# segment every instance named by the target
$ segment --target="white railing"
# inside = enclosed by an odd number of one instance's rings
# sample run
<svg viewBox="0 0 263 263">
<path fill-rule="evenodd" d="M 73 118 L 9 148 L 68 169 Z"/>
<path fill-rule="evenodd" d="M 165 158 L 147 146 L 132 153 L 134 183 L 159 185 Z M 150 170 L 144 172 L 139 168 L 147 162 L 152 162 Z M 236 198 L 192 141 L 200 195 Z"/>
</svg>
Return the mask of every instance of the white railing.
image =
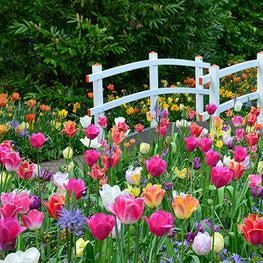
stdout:
<svg viewBox="0 0 263 263">
<path fill-rule="evenodd" d="M 257 99 L 257 104 L 263 108 L 263 52 L 258 52 L 256 60 L 249 61 L 245 62 L 219 70 L 218 66 L 203 62 L 203 57 L 199 56 L 195 57 L 195 61 L 176 59 L 158 59 L 158 54 L 155 52 L 149 52 L 149 60 L 146 60 L 128 64 L 102 71 L 102 66 L 96 63 L 92 67 L 92 74 L 86 76 L 86 82 L 93 82 L 93 95 L 94 107 L 88 110 L 88 114 L 91 116 L 95 115 L 95 123 L 97 122 L 99 116 L 103 116 L 105 111 L 136 100 L 142 99 L 146 97 L 150 97 L 150 110 L 153 111 L 157 103 L 159 95 L 179 93 L 187 93 L 196 94 L 196 109 L 197 115 L 200 121 L 206 121 L 209 117 L 206 111 L 204 113 L 203 95 L 209 95 L 209 103 L 217 104 L 218 108 L 214 115 L 219 115 L 220 113 L 234 107 L 234 100 L 231 100 L 220 105 L 220 96 L 219 94 L 220 78 L 239 71 L 253 67 L 257 67 L 257 92 L 247 94 L 237 98 L 237 101 L 244 102 Z M 126 72 L 146 67 L 149 67 L 149 90 L 140 92 L 123 97 L 110 102 L 104 103 L 103 100 L 103 79 L 109 77 Z M 196 84 L 195 88 L 182 87 L 168 88 L 159 88 L 158 66 L 160 65 L 190 66 L 195 68 L 195 74 Z M 203 75 L 203 68 L 209 68 L 209 74 Z M 203 89 L 203 85 L 209 82 L 209 89 Z M 262 111 L 258 118 L 259 122 L 261 122 L 263 116 Z M 152 127 L 156 125 L 156 123 L 152 122 Z"/>
</svg>

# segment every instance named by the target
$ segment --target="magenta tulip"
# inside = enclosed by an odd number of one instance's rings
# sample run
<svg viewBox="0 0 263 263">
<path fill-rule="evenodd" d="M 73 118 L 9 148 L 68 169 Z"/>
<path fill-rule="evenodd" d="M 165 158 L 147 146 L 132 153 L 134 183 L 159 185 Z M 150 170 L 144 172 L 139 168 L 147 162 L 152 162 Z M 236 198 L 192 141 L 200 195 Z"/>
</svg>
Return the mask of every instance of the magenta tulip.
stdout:
<svg viewBox="0 0 263 263">
<path fill-rule="evenodd" d="M 232 122 L 235 127 L 241 127 L 243 123 L 244 119 L 242 116 L 235 116 L 232 118 Z"/>
<path fill-rule="evenodd" d="M 234 160 L 237 162 L 243 162 L 247 156 L 247 148 L 245 147 L 243 147 L 239 145 L 235 147 L 234 156 Z"/>
<path fill-rule="evenodd" d="M 206 105 L 206 110 L 209 115 L 210 115 L 214 114 L 217 108 L 217 106 L 215 104 L 211 103 L 212 104 Z"/>
<path fill-rule="evenodd" d="M 88 139 L 92 140 L 96 138 L 99 134 L 100 132 L 100 128 L 99 128 L 92 124 L 90 124 L 85 131 L 85 129 L 82 130 L 86 132 L 86 135 Z"/>
<path fill-rule="evenodd" d="M 103 213 L 96 213 L 98 214 L 94 214 L 90 219 L 85 219 L 90 228 L 95 239 L 104 240 L 107 238 L 113 229 L 115 225 L 115 217 L 112 215 L 107 215 Z"/>
<path fill-rule="evenodd" d="M 39 133 L 35 134 L 37 133 L 33 133 L 31 137 L 29 137 L 29 140 L 31 144 L 34 148 L 39 148 L 43 147 L 44 142 L 48 140 L 50 138 L 45 138 L 44 134 L 40 132 Z"/>
<path fill-rule="evenodd" d="M 224 186 L 230 182 L 232 180 L 233 176 L 233 172 L 227 167 L 220 166 L 218 167 L 212 167 L 211 172 L 211 177 L 212 181 L 216 188 L 220 188 Z"/>
<path fill-rule="evenodd" d="M 44 213 L 39 211 L 35 209 L 28 211 L 27 215 L 22 215 L 21 218 L 22 221 L 25 226 L 29 229 L 33 231 L 40 229 L 41 226 L 43 222 L 44 218 Z"/>
<path fill-rule="evenodd" d="M 79 200 L 81 198 L 82 194 L 87 187 L 85 187 L 85 185 L 82 179 L 80 178 L 76 180 L 75 178 L 71 178 L 70 180 L 69 178 L 69 181 L 67 185 L 64 184 L 64 186 L 69 192 L 71 197 L 71 195 L 73 190 L 75 191 L 76 199 Z"/>
<path fill-rule="evenodd" d="M 6 244 L 7 246 L 7 250 L 10 250 L 14 248 L 16 243 L 16 238 L 19 234 L 25 230 L 26 230 L 26 227 L 20 227 L 20 224 L 18 220 L 14 218 L 8 218 L 4 219 L 0 219 L 0 246 L 2 250 L 5 250 Z"/>
<path fill-rule="evenodd" d="M 192 135 L 187 138 L 184 138 L 186 143 L 186 149 L 191 152 L 195 150 L 199 144 L 199 139 Z"/>
<path fill-rule="evenodd" d="M 174 218 L 172 214 L 168 212 L 162 210 L 158 210 L 150 216 L 150 219 L 145 216 L 142 217 L 145 218 L 149 226 L 150 230 L 152 234 L 161 237 L 170 230 L 173 226 Z"/>
<path fill-rule="evenodd" d="M 167 162 L 159 157 L 157 157 L 153 156 L 149 161 L 145 161 L 146 165 L 146 167 L 148 171 L 153 177 L 157 177 L 161 175 L 166 169 L 167 164 L 165 163 Z"/>
<path fill-rule="evenodd" d="M 24 158 L 20 158 L 19 152 L 13 151 L 15 152 L 10 152 L 5 155 L 2 161 L 3 161 L 5 167 L 7 171 L 17 171 L 21 163 Z"/>
<path fill-rule="evenodd" d="M 0 144 L 0 164 L 4 163 L 3 162 L 3 158 L 4 158 L 6 154 L 10 152 L 10 149 L 6 146 L 1 146 Z"/>
<path fill-rule="evenodd" d="M 99 121 L 96 122 L 100 125 L 101 128 L 106 128 L 107 126 L 107 122 L 108 118 L 105 116 L 103 117 L 99 117 Z"/>
<path fill-rule="evenodd" d="M 123 224 L 132 224 L 137 222 L 140 218 L 143 212 L 144 208 L 144 200 L 143 198 L 139 198 L 135 199 L 136 198 L 132 195 L 127 195 L 129 196 L 123 195 L 121 195 L 117 197 L 116 196 L 115 203 L 107 205 L 111 213 L 115 214 L 118 218 Z"/>
<path fill-rule="evenodd" d="M 200 143 L 200 148 L 201 152 L 206 152 L 211 149 L 213 143 L 213 139 L 210 139 L 206 137 L 202 137 Z"/>
<path fill-rule="evenodd" d="M 237 128 L 239 129 L 236 129 L 236 136 L 235 137 L 237 141 L 242 141 L 245 137 L 245 130 L 241 128 Z"/>
<path fill-rule="evenodd" d="M 96 164 L 101 153 L 100 153 L 93 149 L 89 149 L 91 150 L 87 150 L 85 153 L 85 161 L 88 166 L 91 167 L 95 164 Z"/>
<path fill-rule="evenodd" d="M 205 153 L 206 161 L 207 166 L 209 166 L 213 167 L 217 165 L 217 164 L 220 159 L 220 154 L 210 149 L 210 150 Z"/>
</svg>

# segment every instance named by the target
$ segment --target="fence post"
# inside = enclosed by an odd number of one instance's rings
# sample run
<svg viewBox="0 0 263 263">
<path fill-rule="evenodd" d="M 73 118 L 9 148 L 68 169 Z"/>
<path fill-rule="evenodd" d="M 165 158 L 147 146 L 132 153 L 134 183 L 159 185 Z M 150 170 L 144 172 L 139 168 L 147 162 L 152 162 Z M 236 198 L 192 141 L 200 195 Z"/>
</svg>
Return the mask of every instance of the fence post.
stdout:
<svg viewBox="0 0 263 263">
<path fill-rule="evenodd" d="M 212 103 L 216 105 L 218 107 L 220 104 L 219 83 L 219 66 L 215 65 L 211 65 L 209 69 L 209 72 L 211 76 L 210 88 L 208 89 L 210 90 L 209 95 L 209 101 L 210 105 Z M 215 113 L 216 117 L 218 115 L 216 111 Z"/>
<path fill-rule="evenodd" d="M 103 84 L 102 79 L 97 80 L 93 81 L 93 95 L 94 107 L 98 106 L 103 105 Z M 102 65 L 97 63 L 96 63 L 92 65 L 92 74 L 97 73 L 102 71 Z M 99 122 L 99 115 L 100 117 L 104 116 L 104 115 L 103 111 L 102 113 L 95 114 L 94 119 L 94 123 L 96 126 L 100 126 L 97 123 L 98 120 Z"/>
<path fill-rule="evenodd" d="M 257 106 L 260 107 L 261 107 L 260 115 L 258 116 L 257 121 L 259 123 L 263 123 L 263 119 L 262 121 L 263 115 L 263 51 L 262 51 L 258 53 L 257 54 L 258 65 L 257 70 L 257 91 L 259 95 L 259 97 L 257 101 Z"/>
<path fill-rule="evenodd" d="M 196 94 L 196 117 L 198 121 L 199 119 L 199 114 L 201 114 L 204 110 L 203 99 L 203 95 L 199 94 Z M 196 89 L 203 89 L 203 85 L 200 85 L 199 82 L 199 78 L 203 76 L 203 68 L 197 67 L 195 67 L 195 76 L 196 86 L 195 84 Z M 198 62 L 203 62 L 203 57 L 199 55 L 195 57 L 195 61 Z"/>
<path fill-rule="evenodd" d="M 154 90 L 158 89 L 158 65 L 154 65 L 149 67 L 149 80 L 150 90 Z M 158 102 L 158 95 L 153 95 L 155 96 L 150 96 L 150 110 L 153 114 L 154 110 L 154 109 Z M 157 60 L 158 58 L 158 53 L 154 51 L 153 51 L 149 53 L 149 60 Z M 157 125 L 156 121 L 152 121 L 151 124 L 151 126 L 152 128 L 156 126 Z"/>
</svg>

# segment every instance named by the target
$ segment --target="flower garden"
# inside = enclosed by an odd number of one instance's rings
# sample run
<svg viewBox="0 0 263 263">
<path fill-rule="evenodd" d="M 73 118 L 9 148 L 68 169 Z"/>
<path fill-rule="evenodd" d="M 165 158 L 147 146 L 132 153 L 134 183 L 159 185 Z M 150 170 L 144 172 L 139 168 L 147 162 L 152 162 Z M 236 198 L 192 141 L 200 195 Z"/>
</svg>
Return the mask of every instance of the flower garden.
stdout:
<svg viewBox="0 0 263 263">
<path fill-rule="evenodd" d="M 0 95 L 1 116 L 0 135 L 1 196 L 0 221 L 0 256 L 1 262 L 143 262 L 262 262 L 263 223 L 261 198 L 263 194 L 261 174 L 263 170 L 262 147 L 262 125 L 257 118 L 261 109 L 249 102 L 243 105 L 237 101 L 234 108 L 219 116 L 214 116 L 217 105 L 206 104 L 206 110 L 210 116 L 207 126 L 195 122 L 196 114 L 193 108 L 194 95 L 185 94 L 159 97 L 159 104 L 151 113 L 145 99 L 134 104 L 124 105 L 117 110 L 109 112 L 96 123 L 88 115 L 78 116 L 81 104 L 75 103 L 71 114 L 65 109 L 53 109 L 32 99 L 23 101 L 18 93 Z M 222 101 L 233 98 L 257 87 L 247 79 L 255 79 L 255 69 L 222 79 L 220 92 Z M 41 161 L 55 159 L 65 157 L 66 165 L 57 173 L 41 169 Z M 148 131 L 149 144 L 142 140 L 141 134 L 152 121 L 158 122 L 156 128 Z M 107 85 L 108 100 L 115 99 L 118 95 L 113 85 Z M 129 139 L 130 130 L 138 132 L 137 140 Z M 183 83 L 191 87 L 195 80 L 188 77 Z M 167 129 L 172 125 L 172 132 L 168 134 Z M 81 161 L 81 168 L 75 160 Z M 169 84 L 163 80 L 164 87 Z"/>
</svg>

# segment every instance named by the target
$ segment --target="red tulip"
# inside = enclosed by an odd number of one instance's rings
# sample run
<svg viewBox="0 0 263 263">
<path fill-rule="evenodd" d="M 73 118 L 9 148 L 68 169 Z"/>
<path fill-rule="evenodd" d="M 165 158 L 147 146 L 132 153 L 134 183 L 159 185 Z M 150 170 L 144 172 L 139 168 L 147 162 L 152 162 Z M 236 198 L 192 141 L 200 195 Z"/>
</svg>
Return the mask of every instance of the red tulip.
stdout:
<svg viewBox="0 0 263 263">
<path fill-rule="evenodd" d="M 22 215 L 21 218 L 22 221 L 25 226 L 29 229 L 33 231 L 36 230 L 40 229 L 41 226 L 43 222 L 44 218 L 44 213 L 39 211 L 35 209 L 28 211 L 27 215 Z"/>
<path fill-rule="evenodd" d="M 46 140 L 50 139 L 49 138 L 45 138 L 44 134 L 40 132 L 39 133 L 35 134 L 37 133 L 33 133 L 31 137 L 29 137 L 29 140 L 31 144 L 34 148 L 41 148 Z"/>
<path fill-rule="evenodd" d="M 20 224 L 18 220 L 14 218 L 7 218 L 5 219 L 0 219 L 0 248 L 1 246 L 2 250 L 5 250 L 6 245 L 8 245 L 7 250 L 10 250 L 14 248 L 16 243 L 16 238 L 19 234 L 25 230 L 26 230 L 26 227 L 21 227 Z"/>
<path fill-rule="evenodd" d="M 243 162 L 247 156 L 247 149 L 245 146 L 243 149 L 243 147 L 239 145 L 235 147 L 234 156 L 234 160 L 237 162 Z"/>
<path fill-rule="evenodd" d="M 254 145 L 256 145 L 258 141 L 259 138 L 257 133 L 255 133 L 252 131 L 247 135 L 246 136 L 247 144 L 251 146 Z"/>
<path fill-rule="evenodd" d="M 199 137 L 203 129 L 203 127 L 199 126 L 195 123 L 191 123 L 190 125 L 190 129 L 191 135 L 196 136 L 194 137 Z"/>
<path fill-rule="evenodd" d="M 79 178 L 76 180 L 75 178 L 71 178 L 71 180 L 70 178 L 67 185 L 63 184 L 66 189 L 68 189 L 70 196 L 71 196 L 73 190 L 75 191 L 76 199 L 79 200 L 81 198 L 82 194 L 87 187 L 85 187 L 85 185 L 82 179 L 80 178 Z"/>
<path fill-rule="evenodd" d="M 87 174 L 91 176 L 92 178 L 96 180 L 101 180 L 104 176 L 105 178 L 105 172 L 107 169 L 107 167 L 105 167 L 102 169 L 96 164 L 95 163 L 92 167 L 92 173 L 88 172 Z"/>
<path fill-rule="evenodd" d="M 192 135 L 187 138 L 184 138 L 184 139 L 186 143 L 186 149 L 191 152 L 195 150 L 199 144 L 199 139 Z"/>
<path fill-rule="evenodd" d="M 104 240 L 107 238 L 113 229 L 115 225 L 115 217 L 112 215 L 107 215 L 103 213 L 96 213 L 98 214 L 94 214 L 90 219 L 85 219 L 90 228 L 95 239 Z"/>
<path fill-rule="evenodd" d="M 56 194 L 52 194 L 54 195 L 50 196 L 49 203 L 42 201 L 48 210 L 49 213 L 52 218 L 57 219 L 61 211 L 63 206 L 64 206 L 65 198 L 64 196 Z"/>
<path fill-rule="evenodd" d="M 85 129 L 82 130 L 86 132 L 86 135 L 88 139 L 92 140 L 96 138 L 99 134 L 100 132 L 100 128 L 99 128 L 92 124 L 90 124 L 85 131 Z"/>
<path fill-rule="evenodd" d="M 135 130 L 139 133 L 143 131 L 144 127 L 142 124 L 138 124 L 135 126 Z"/>
<path fill-rule="evenodd" d="M 159 125 L 157 125 L 155 131 L 156 134 L 160 136 L 165 136 L 167 131 L 167 130 L 166 126 L 160 126 L 159 128 Z"/>
<path fill-rule="evenodd" d="M 118 124 L 118 128 L 119 132 L 127 133 L 126 132 L 128 131 L 129 127 L 125 122 L 126 121 L 122 122 L 119 122 Z"/>
<path fill-rule="evenodd" d="M 210 150 L 205 153 L 206 161 L 207 166 L 209 166 L 213 167 L 217 165 L 217 164 L 220 159 L 220 154 L 210 149 Z"/>
<path fill-rule="evenodd" d="M 209 115 L 210 115 L 214 114 L 217 108 L 217 106 L 215 104 L 211 103 L 212 104 L 206 105 L 206 110 Z"/>
<path fill-rule="evenodd" d="M 89 149 L 91 150 L 87 150 L 85 153 L 85 161 L 88 166 L 91 167 L 95 164 L 96 164 L 101 153 L 100 153 L 93 149 Z"/>
<path fill-rule="evenodd" d="M 240 179 L 243 174 L 243 172 L 247 169 L 243 167 L 241 163 L 235 163 L 234 165 L 234 162 L 230 162 L 230 164 L 229 168 L 233 173 L 233 180 L 237 180 Z"/>
<path fill-rule="evenodd" d="M 146 167 L 148 171 L 153 177 L 157 177 L 161 175 L 166 169 L 167 164 L 165 163 L 167 162 L 159 157 L 157 157 L 153 156 L 149 161 L 145 161 L 146 165 Z"/>
<path fill-rule="evenodd" d="M 242 116 L 235 116 L 232 118 L 232 122 L 235 127 L 241 127 L 243 123 L 244 119 Z"/>
<path fill-rule="evenodd" d="M 174 218 L 172 214 L 168 212 L 162 210 L 158 210 L 150 216 L 150 219 L 145 216 L 142 218 L 145 218 L 147 223 L 148 223 L 150 230 L 152 234 L 161 237 L 170 230 L 173 226 Z"/>
<path fill-rule="evenodd" d="M 248 126 L 253 126 L 255 124 L 257 116 L 251 113 L 250 112 L 247 116 L 247 122 Z"/>
<path fill-rule="evenodd" d="M 200 148 L 201 152 L 206 152 L 211 149 L 213 143 L 213 139 L 205 138 L 207 137 L 202 137 L 200 143 Z"/>
<path fill-rule="evenodd" d="M 115 214 L 118 218 L 123 224 L 132 224 L 137 222 L 140 218 L 143 212 L 144 208 L 144 200 L 143 198 L 139 198 L 135 199 L 136 198 L 132 195 L 124 196 L 126 195 L 121 195 L 117 197 L 116 196 L 115 203 L 107 205 L 111 213 Z"/>
<path fill-rule="evenodd" d="M 21 165 L 23 166 L 19 166 L 18 170 L 16 172 L 19 176 L 21 178 L 27 180 L 31 178 L 33 174 L 35 166 L 33 165 L 35 164 L 31 164 L 31 165 L 26 161 Z"/>
<path fill-rule="evenodd" d="M 249 214 L 248 218 L 245 218 L 244 221 L 245 224 L 239 225 L 237 225 L 238 227 L 242 232 L 246 240 L 249 244 L 255 245 L 259 245 L 263 243 L 263 217 L 259 218 L 258 215 L 250 214 Z"/>
<path fill-rule="evenodd" d="M 232 179 L 233 178 L 233 174 L 231 170 L 227 167 L 220 166 L 218 167 L 212 167 L 211 172 L 211 177 L 212 181 L 216 188 L 220 188 L 224 186 L 229 183 Z"/>
</svg>

